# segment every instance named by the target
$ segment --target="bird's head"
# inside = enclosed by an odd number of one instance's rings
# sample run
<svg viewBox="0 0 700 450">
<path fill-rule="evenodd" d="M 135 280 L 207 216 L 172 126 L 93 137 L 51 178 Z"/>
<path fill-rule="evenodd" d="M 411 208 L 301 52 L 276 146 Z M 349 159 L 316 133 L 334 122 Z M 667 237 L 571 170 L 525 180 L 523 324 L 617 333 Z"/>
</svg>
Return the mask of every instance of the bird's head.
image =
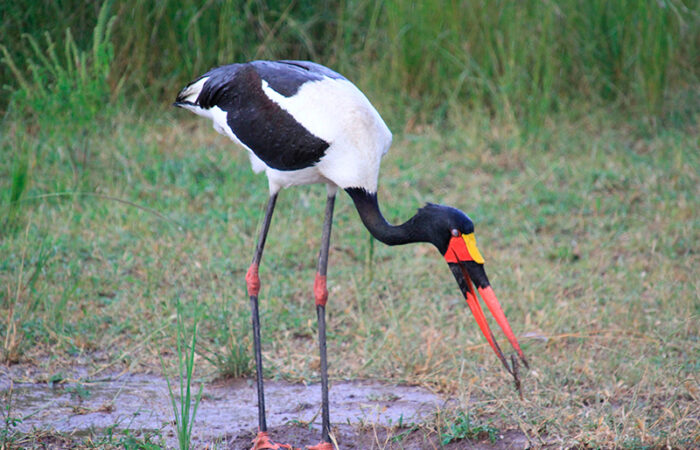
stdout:
<svg viewBox="0 0 700 450">
<path fill-rule="evenodd" d="M 514 369 L 510 368 L 487 322 L 476 296 L 477 291 L 527 368 L 528 363 L 508 322 L 486 274 L 484 267 L 485 261 L 477 246 L 474 231 L 474 224 L 468 216 L 458 209 L 441 205 L 429 204 L 419 210 L 414 219 L 422 225 L 417 228 L 427 231 L 426 239 L 435 245 L 447 262 L 482 332 L 496 354 L 509 372 L 513 373 Z"/>
</svg>

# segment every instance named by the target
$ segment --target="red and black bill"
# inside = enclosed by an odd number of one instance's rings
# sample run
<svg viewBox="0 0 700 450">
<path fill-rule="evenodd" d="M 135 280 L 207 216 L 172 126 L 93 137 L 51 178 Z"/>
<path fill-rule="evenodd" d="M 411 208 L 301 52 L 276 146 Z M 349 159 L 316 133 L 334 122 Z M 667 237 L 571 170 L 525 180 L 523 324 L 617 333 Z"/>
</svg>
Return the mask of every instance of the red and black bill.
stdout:
<svg viewBox="0 0 700 450">
<path fill-rule="evenodd" d="M 478 292 L 525 366 L 530 367 L 524 355 L 496 296 L 490 284 L 484 268 L 484 260 L 477 247 L 473 232 L 452 237 L 447 250 L 444 256 L 459 286 L 465 297 L 469 307 L 487 341 L 508 372 L 515 376 L 516 369 L 510 367 L 491 330 L 476 296 L 476 290 Z"/>
</svg>

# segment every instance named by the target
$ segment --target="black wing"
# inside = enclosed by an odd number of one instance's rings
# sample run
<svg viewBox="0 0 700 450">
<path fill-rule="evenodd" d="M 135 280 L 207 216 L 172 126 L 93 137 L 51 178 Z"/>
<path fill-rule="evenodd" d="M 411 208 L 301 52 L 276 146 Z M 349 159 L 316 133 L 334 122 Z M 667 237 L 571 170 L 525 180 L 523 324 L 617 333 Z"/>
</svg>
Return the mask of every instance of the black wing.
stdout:
<svg viewBox="0 0 700 450">
<path fill-rule="evenodd" d="M 265 80 L 272 89 L 286 97 L 297 95 L 301 86 L 308 82 L 321 80 L 325 78 L 344 79 L 341 75 L 321 65 L 304 61 L 254 61 L 249 63 L 228 65 L 213 69 L 200 78 L 208 77 L 196 101 L 199 106 L 206 109 L 216 106 L 227 112 L 227 123 L 237 138 L 249 148 L 270 167 L 280 170 L 296 170 L 314 165 L 324 156 L 329 143 L 311 133 L 290 114 L 269 98 L 262 89 L 262 80 Z"/>
</svg>

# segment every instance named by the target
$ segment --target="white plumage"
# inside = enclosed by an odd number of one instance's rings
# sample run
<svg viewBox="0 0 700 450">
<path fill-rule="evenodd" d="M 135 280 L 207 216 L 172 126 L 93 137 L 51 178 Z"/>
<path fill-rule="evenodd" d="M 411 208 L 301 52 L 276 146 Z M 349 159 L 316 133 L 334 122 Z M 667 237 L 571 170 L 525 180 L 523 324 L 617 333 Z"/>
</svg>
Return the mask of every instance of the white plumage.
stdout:
<svg viewBox="0 0 700 450">
<path fill-rule="evenodd" d="M 196 100 L 209 77 L 203 77 L 184 89 L 180 96 L 190 103 L 183 106 L 201 116 L 211 119 L 215 130 L 228 137 L 248 151 L 253 170 L 257 173 L 265 171 L 269 181 L 270 193 L 276 193 L 281 189 L 297 185 L 326 183 L 333 192 L 339 187 L 343 189 L 354 187 L 363 188 L 369 192 L 376 192 L 381 159 L 391 145 L 392 135 L 382 118 L 363 93 L 347 80 L 324 77 L 320 80 L 305 82 L 294 95 L 288 97 L 274 90 L 265 80 L 261 79 L 261 89 L 269 99 L 291 115 L 298 123 L 315 136 L 327 142 L 329 146 L 324 155 L 315 165 L 296 170 L 280 170 L 270 167 L 237 137 L 227 120 L 227 112 L 216 106 L 206 109 L 196 105 Z"/>
</svg>

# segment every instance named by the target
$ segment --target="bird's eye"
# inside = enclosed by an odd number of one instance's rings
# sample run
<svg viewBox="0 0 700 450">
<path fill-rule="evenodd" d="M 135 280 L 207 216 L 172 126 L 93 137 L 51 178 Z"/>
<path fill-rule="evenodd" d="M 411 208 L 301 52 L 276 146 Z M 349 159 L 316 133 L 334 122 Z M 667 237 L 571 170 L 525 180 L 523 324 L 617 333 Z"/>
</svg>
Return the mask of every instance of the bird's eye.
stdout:
<svg viewBox="0 0 700 450">
<path fill-rule="evenodd" d="M 452 236 L 457 237 L 460 235 L 460 232 L 456 229 L 453 228 L 451 231 Z"/>
</svg>

